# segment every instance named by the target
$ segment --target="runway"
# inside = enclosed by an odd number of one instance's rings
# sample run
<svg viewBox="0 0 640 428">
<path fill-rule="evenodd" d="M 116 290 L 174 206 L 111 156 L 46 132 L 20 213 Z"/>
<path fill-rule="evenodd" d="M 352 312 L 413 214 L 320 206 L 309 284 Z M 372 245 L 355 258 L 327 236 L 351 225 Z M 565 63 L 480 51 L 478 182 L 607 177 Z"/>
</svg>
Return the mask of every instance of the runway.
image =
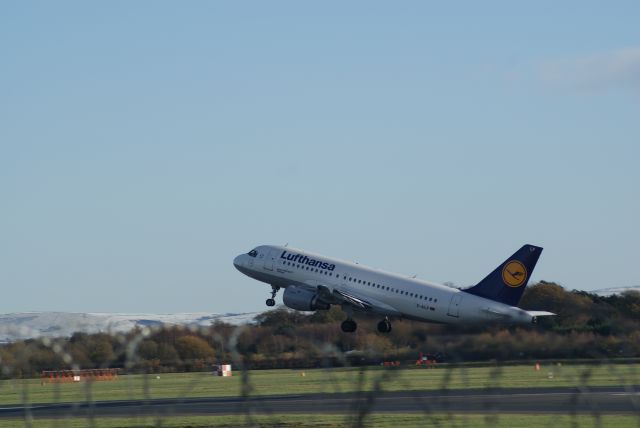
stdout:
<svg viewBox="0 0 640 428">
<path fill-rule="evenodd" d="M 595 387 L 586 389 L 570 388 L 547 388 L 487 389 L 432 391 L 373 392 L 330 394 L 275 395 L 252 397 L 227 397 L 137 400 L 43 404 L 35 404 L 28 407 L 20 406 L 0 406 L 0 418 L 20 418 L 30 415 L 35 418 L 85 417 L 89 416 L 100 417 L 204 415 L 243 414 L 249 412 L 266 414 L 307 413 L 346 413 L 371 412 L 438 413 L 442 412 L 467 413 L 550 413 L 571 414 L 575 413 L 600 414 L 640 414 L 640 385 L 632 387 Z"/>
</svg>

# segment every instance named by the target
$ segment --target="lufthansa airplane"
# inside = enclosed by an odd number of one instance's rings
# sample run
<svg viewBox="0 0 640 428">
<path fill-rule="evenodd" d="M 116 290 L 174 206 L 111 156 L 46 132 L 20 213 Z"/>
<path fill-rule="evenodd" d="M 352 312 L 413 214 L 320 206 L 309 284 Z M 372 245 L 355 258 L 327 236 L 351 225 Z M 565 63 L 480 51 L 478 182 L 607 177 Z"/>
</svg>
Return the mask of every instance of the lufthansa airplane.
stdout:
<svg viewBox="0 0 640 428">
<path fill-rule="evenodd" d="M 377 325 L 379 332 L 391 332 L 391 318 L 404 318 L 428 322 L 461 324 L 491 322 L 520 323 L 535 323 L 538 316 L 550 316 L 554 313 L 539 311 L 525 311 L 517 306 L 542 250 L 541 246 L 525 245 L 516 252 L 476 285 L 463 290 L 375 269 L 360 264 L 331 258 L 284 246 L 264 245 L 236 257 L 233 262 L 236 268 L 247 276 L 266 283 L 272 286 L 271 298 L 266 300 L 267 306 L 274 306 L 276 294 L 280 288 L 284 288 L 283 303 L 290 308 L 302 311 L 328 310 L 332 304 L 340 305 L 348 317 L 340 324 L 343 332 L 355 332 L 357 325 L 353 318 L 353 312 L 367 312 L 377 314 L 384 318 Z"/>
</svg>

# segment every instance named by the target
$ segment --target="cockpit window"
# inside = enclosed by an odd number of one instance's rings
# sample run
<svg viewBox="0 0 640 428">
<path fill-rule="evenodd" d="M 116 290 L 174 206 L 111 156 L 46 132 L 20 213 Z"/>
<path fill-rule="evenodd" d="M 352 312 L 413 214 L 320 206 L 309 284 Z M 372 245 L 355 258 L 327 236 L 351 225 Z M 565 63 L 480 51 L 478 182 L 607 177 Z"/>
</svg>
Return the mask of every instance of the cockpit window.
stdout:
<svg viewBox="0 0 640 428">
<path fill-rule="evenodd" d="M 253 249 L 255 250 L 251 250 L 248 254 L 250 257 L 254 257 L 254 258 L 256 257 L 258 253 L 257 250 Z"/>
</svg>

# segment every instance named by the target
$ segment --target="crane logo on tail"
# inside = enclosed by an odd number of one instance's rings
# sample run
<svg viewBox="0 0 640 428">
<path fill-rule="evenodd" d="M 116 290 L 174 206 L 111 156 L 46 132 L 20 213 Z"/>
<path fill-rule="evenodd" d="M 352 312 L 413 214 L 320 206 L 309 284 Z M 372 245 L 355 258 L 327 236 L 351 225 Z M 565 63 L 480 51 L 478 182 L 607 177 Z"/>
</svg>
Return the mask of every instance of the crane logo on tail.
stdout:
<svg viewBox="0 0 640 428">
<path fill-rule="evenodd" d="M 511 287 L 516 288 L 520 286 L 526 282 L 527 278 L 527 271 L 524 265 L 519 261 L 515 260 L 511 260 L 506 263 L 502 271 L 502 277 L 503 281 L 507 286 Z"/>
</svg>

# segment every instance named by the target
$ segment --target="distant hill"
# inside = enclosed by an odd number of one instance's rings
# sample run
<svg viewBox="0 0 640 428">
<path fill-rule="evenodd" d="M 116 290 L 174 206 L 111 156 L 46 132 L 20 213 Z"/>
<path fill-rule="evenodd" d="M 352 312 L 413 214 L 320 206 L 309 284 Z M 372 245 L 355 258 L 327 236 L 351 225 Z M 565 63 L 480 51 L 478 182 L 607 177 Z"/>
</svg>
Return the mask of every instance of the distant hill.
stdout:
<svg viewBox="0 0 640 428">
<path fill-rule="evenodd" d="M 608 296 L 616 294 L 622 294 L 623 292 L 632 291 L 640 292 L 640 286 L 631 286 L 629 287 L 615 287 L 609 288 L 590 291 L 588 292 L 602 296 Z"/>
<path fill-rule="evenodd" d="M 136 327 L 148 327 L 165 325 L 208 326 L 217 320 L 236 325 L 250 323 L 258 313 L 233 313 L 221 314 L 199 313 L 157 314 L 130 314 L 45 312 L 28 312 L 25 313 L 0 314 L 0 343 L 43 337 L 67 337 L 76 332 L 95 333 L 101 332 L 112 333 L 120 333 L 129 331 Z"/>
</svg>

